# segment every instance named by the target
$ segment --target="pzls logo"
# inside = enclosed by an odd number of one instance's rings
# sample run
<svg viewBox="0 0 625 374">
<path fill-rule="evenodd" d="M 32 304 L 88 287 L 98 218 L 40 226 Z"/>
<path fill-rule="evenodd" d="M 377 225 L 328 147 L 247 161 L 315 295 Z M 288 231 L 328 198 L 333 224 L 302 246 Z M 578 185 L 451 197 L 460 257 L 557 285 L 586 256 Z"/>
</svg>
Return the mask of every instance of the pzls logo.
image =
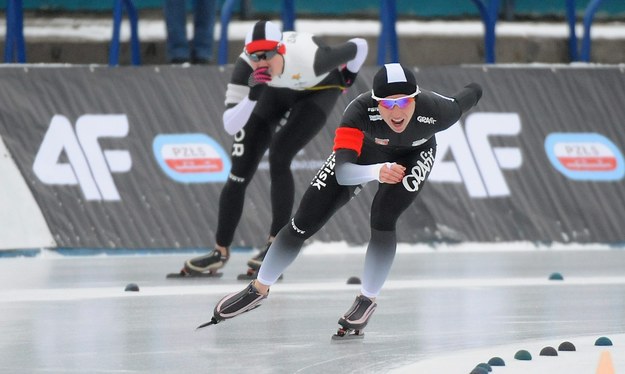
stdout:
<svg viewBox="0 0 625 374">
<path fill-rule="evenodd" d="M 79 185 L 86 200 L 99 200 L 112 201 L 121 200 L 119 193 L 112 177 L 112 173 L 128 172 L 131 168 L 132 162 L 129 152 L 125 150 L 103 150 L 98 141 L 103 138 L 122 138 L 128 135 L 129 127 L 126 115 L 113 114 L 109 115 L 98 115 L 86 114 L 78 118 L 74 129 L 71 123 L 65 116 L 57 115 L 53 117 L 35 158 L 33 165 L 33 171 L 40 181 L 49 185 Z"/>
</svg>

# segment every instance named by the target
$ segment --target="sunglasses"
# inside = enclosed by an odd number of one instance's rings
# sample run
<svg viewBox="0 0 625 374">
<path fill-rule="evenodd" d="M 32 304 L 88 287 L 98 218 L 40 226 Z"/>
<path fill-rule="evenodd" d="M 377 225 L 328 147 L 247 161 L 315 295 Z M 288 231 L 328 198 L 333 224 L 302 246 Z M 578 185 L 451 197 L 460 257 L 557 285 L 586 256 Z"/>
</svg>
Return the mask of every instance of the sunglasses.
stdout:
<svg viewBox="0 0 625 374">
<path fill-rule="evenodd" d="M 246 51 L 246 55 L 250 58 L 250 60 L 254 62 L 258 62 L 262 60 L 268 60 L 272 58 L 277 54 L 278 54 L 278 50 L 276 47 L 276 49 L 268 51 L 260 51 L 252 53 L 247 53 Z"/>
<path fill-rule="evenodd" d="M 415 101 L 415 96 L 417 96 L 420 92 L 419 88 L 417 87 L 416 91 L 410 95 L 394 99 L 380 98 L 374 95 L 372 90 L 372 98 L 377 101 L 379 105 L 386 109 L 391 109 L 395 106 L 401 109 L 405 109 L 409 104 Z"/>
</svg>

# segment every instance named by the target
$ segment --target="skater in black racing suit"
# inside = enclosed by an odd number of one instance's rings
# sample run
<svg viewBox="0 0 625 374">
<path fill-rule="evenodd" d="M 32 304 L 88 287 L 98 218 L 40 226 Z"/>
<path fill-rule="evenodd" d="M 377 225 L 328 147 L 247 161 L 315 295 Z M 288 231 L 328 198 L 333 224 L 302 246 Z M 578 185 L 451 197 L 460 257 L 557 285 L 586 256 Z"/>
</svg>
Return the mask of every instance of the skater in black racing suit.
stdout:
<svg viewBox="0 0 625 374">
<path fill-rule="evenodd" d="M 321 228 L 335 212 L 355 196 L 361 185 L 376 180 L 378 188 L 371 206 L 371 237 L 367 249 L 360 293 L 352 306 L 339 320 L 340 328 L 337 337 L 357 334 L 365 327 L 376 307 L 375 301 L 389 273 L 396 251 L 396 221 L 402 213 L 416 198 L 430 175 L 436 154 L 436 133 L 446 129 L 458 121 L 461 115 L 478 103 L 482 93 L 481 86 L 471 83 L 451 97 L 420 89 L 412 72 L 399 64 L 387 64 L 375 74 L 372 91 L 363 93 L 348 105 L 334 139 L 334 151 L 317 173 L 304 195 L 297 211 L 291 221 L 277 235 L 267 254 L 256 279 L 243 291 L 224 297 L 215 308 L 210 325 L 255 308 L 267 296 L 269 288 L 296 258 L 305 241 Z"/>
<path fill-rule="evenodd" d="M 363 39 L 355 38 L 336 46 L 327 46 L 312 34 L 293 32 L 281 32 L 277 25 L 266 21 L 258 21 L 247 35 L 244 50 L 236 61 L 231 79 L 226 92 L 226 110 L 223 116 L 225 130 L 234 136 L 231 173 L 220 195 L 215 248 L 212 252 L 186 261 L 180 275 L 212 274 L 229 260 L 229 249 L 243 211 L 246 188 L 252 179 L 265 152 L 269 149 L 269 158 L 271 185 L 272 221 L 268 237 L 269 244 L 291 216 L 294 200 L 294 182 L 290 167 L 294 157 L 322 128 L 344 89 L 352 85 L 367 55 L 367 42 Z M 266 248 L 248 262 L 251 269 L 258 269 L 265 255 Z M 281 120 L 288 116 L 286 122 L 276 131 Z"/>
</svg>

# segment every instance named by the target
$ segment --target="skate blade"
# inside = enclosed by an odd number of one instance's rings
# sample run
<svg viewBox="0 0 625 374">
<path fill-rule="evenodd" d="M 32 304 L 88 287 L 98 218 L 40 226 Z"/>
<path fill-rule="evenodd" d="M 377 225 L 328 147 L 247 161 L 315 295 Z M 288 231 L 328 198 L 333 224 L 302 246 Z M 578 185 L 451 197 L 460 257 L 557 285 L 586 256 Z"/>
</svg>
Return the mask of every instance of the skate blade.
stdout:
<svg viewBox="0 0 625 374">
<path fill-rule="evenodd" d="M 246 274 L 240 274 L 237 276 L 237 280 L 255 280 L 257 276 L 257 274 L 256 273 L 250 274 L 248 273 L 244 273 Z"/>
<path fill-rule="evenodd" d="M 336 334 L 332 335 L 331 341 L 336 342 L 341 342 L 357 340 L 363 340 L 365 335 L 363 331 L 358 332 L 351 330 L 343 332 L 342 333 L 340 329 Z"/>
<path fill-rule="evenodd" d="M 210 321 L 202 324 L 195 328 L 197 330 L 213 325 L 215 325 L 226 319 L 217 319 L 217 318 L 213 316 Z M 262 305 L 258 304 L 238 315 L 244 314 L 248 312 L 256 309 Z"/>
<path fill-rule="evenodd" d="M 170 273 L 166 275 L 167 280 L 168 279 L 191 278 L 221 278 L 224 274 L 220 272 L 198 273 L 187 273 L 183 271 L 181 271 L 177 273 Z"/>
<path fill-rule="evenodd" d="M 219 320 L 218 320 L 214 317 L 212 317 L 210 321 L 202 324 L 197 327 L 196 326 L 196 330 L 204 328 L 211 325 L 215 325 L 219 323 L 221 321 Z"/>
</svg>

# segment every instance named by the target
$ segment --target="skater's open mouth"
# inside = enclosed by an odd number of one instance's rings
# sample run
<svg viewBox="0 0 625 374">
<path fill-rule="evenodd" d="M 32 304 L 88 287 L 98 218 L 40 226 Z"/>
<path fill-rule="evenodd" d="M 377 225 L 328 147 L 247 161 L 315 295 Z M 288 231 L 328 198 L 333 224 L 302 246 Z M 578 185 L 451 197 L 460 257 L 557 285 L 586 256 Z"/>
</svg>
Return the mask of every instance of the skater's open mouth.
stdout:
<svg viewBox="0 0 625 374">
<path fill-rule="evenodd" d="M 401 127 L 401 126 L 404 122 L 405 121 L 404 118 L 400 118 L 396 119 L 395 118 L 391 118 L 392 125 L 394 125 L 396 127 Z"/>
</svg>

